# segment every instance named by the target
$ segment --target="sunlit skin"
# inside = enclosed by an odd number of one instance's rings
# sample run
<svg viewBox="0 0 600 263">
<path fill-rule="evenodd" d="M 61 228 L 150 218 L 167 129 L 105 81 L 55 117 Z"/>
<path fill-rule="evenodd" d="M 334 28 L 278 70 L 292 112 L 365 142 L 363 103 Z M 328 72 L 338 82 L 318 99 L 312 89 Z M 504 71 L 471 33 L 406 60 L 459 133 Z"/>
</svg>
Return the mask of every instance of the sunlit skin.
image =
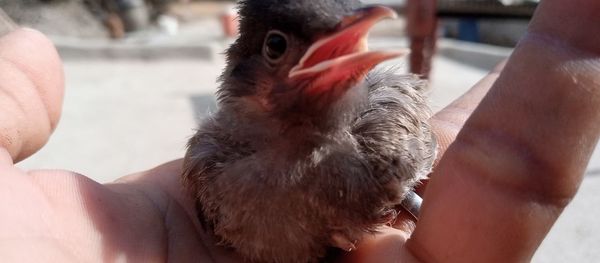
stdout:
<svg viewBox="0 0 600 263">
<path fill-rule="evenodd" d="M 589 157 L 596 144 L 600 129 L 600 29 L 589 25 L 600 25 L 600 2 L 589 0 L 542 1 L 528 34 L 504 67 L 500 67 L 454 103 L 431 119 L 442 144 L 442 157 L 427 188 L 420 220 L 416 225 L 402 214 L 396 225 L 399 229 L 388 229 L 358 245 L 358 249 L 342 258 L 340 262 L 477 262 L 527 262 L 564 208 L 576 193 Z M 191 203 L 184 196 L 179 183 L 180 161 L 171 162 L 154 169 L 125 177 L 112 184 L 101 185 L 81 175 L 64 171 L 23 171 L 12 164 L 31 155 L 47 141 L 60 116 L 63 88 L 61 64 L 50 42 L 39 33 L 29 30 L 18 30 L 0 40 L 0 220 L 0 253 L 2 262 L 93 262 L 119 260 L 135 262 L 242 262 L 234 254 L 215 245 L 199 228 Z"/>
</svg>

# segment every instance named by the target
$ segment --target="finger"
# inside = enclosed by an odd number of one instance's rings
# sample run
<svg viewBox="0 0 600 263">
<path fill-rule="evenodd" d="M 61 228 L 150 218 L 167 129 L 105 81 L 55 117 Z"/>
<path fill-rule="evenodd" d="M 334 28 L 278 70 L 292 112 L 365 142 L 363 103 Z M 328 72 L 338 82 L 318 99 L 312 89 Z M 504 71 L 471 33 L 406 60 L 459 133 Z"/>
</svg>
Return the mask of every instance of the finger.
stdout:
<svg viewBox="0 0 600 263">
<path fill-rule="evenodd" d="M 0 147 L 6 148 L 13 158 L 17 161 L 21 160 L 32 154 L 44 145 L 58 122 L 62 106 L 63 90 L 63 73 L 61 63 L 57 53 L 51 42 L 39 32 L 29 29 L 18 29 L 1 38 L 0 39 L 0 106 Z"/>
<path fill-rule="evenodd" d="M 507 61 L 503 61 L 496 66 L 492 71 L 463 95 L 446 107 L 437 113 L 431 118 L 430 122 L 432 126 L 438 142 L 439 159 L 451 143 L 455 140 L 456 136 L 464 124 L 495 82 Z"/>
<path fill-rule="evenodd" d="M 436 166 L 448 147 L 455 139 L 458 132 L 463 126 L 465 122 L 475 109 L 498 77 L 500 72 L 504 67 L 507 61 L 503 61 L 496 66 L 492 71 L 475 85 L 468 91 L 449 105 L 434 115 L 430 120 L 434 132 L 438 143 L 438 156 L 436 162 Z M 415 188 L 415 192 L 420 196 L 423 196 L 430 179 L 423 179 Z M 416 221 L 414 217 L 407 217 L 407 224 L 415 225 Z M 397 223 L 404 224 L 403 220 L 399 220 Z M 395 225 L 396 228 L 402 229 L 400 225 Z"/>
<path fill-rule="evenodd" d="M 468 91 L 456 100 L 433 116 L 430 120 L 430 122 L 438 144 L 438 150 L 437 159 L 434 166 L 436 166 L 447 149 L 454 140 L 468 118 L 484 97 L 498 77 L 505 65 L 507 61 L 502 61 L 487 75 Z M 425 179 L 418 185 L 415 188 L 416 193 L 423 196 L 429 180 Z"/>
<path fill-rule="evenodd" d="M 132 184 L 140 186 L 147 196 L 151 197 L 153 200 L 166 199 L 172 199 L 184 208 L 191 218 L 196 218 L 195 206 L 183 187 L 179 176 L 181 173 L 182 164 L 183 160 L 174 160 L 174 161 L 166 163 L 151 170 L 126 176 L 119 179 L 114 183 L 119 184 Z M 199 223 L 198 224 L 198 228 L 200 228 Z"/>
<path fill-rule="evenodd" d="M 169 228 L 169 242 L 180 244 L 176 247 L 177 253 L 168 253 L 173 255 L 169 261 L 179 262 L 174 258 L 196 258 L 201 261 L 206 261 L 206 258 L 198 258 L 197 254 L 207 254 L 211 250 L 210 254 L 216 262 L 229 262 L 231 257 L 234 256 L 230 251 L 217 245 L 218 241 L 212 240 L 204 231 L 197 217 L 194 204 L 185 190 L 182 186 L 179 175 L 182 167 L 182 160 L 176 160 L 157 167 L 148 171 L 130 175 L 119 179 L 113 184 L 109 184 L 110 188 L 121 187 L 134 188 L 146 198 L 153 201 L 154 205 L 160 210 L 164 212 L 169 220 L 165 222 Z M 175 222 L 176 218 L 179 222 Z"/>
<path fill-rule="evenodd" d="M 344 253 L 339 256 L 335 262 L 351 263 L 374 262 L 381 263 L 404 262 L 408 261 L 399 261 L 399 259 L 403 257 L 404 252 L 400 249 L 405 243 L 409 236 L 407 232 L 393 228 L 385 227 L 380 229 L 376 235 L 366 235 L 360 243 L 358 249 L 348 253 Z"/>
<path fill-rule="evenodd" d="M 600 25 L 600 2 L 581 0 L 569 1 L 542 1 L 528 34 L 516 49 L 498 80 L 468 121 L 437 167 L 437 176 L 433 177 L 427 190 L 419 224 L 408 244 L 412 251 L 424 262 L 528 262 L 564 207 L 574 195 L 581 180 L 583 172 L 598 138 L 600 126 L 600 35 L 597 27 L 584 27 L 580 25 Z"/>
</svg>

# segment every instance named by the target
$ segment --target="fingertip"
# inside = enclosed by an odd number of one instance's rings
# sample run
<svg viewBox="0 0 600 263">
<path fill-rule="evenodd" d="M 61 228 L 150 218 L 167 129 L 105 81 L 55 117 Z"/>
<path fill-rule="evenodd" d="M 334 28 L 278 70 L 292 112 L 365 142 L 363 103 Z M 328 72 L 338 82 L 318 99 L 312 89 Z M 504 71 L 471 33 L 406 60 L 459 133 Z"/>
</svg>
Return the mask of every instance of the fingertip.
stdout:
<svg viewBox="0 0 600 263">
<path fill-rule="evenodd" d="M 19 28 L 0 38 L 0 93 L 3 106 L 0 116 L 4 118 L 0 122 L 0 146 L 5 147 L 12 156 L 14 161 L 19 161 L 29 156 L 37 151 L 47 142 L 50 135 L 58 123 L 62 107 L 64 79 L 62 65 L 58 54 L 51 41 L 41 33 L 33 29 Z"/>
<path fill-rule="evenodd" d="M 20 27 L 9 32 L 0 39 L 0 43 L 2 44 L 6 43 L 15 42 L 15 39 L 27 39 L 33 43 L 31 44 L 42 45 L 40 48 L 50 46 L 54 47 L 52 43 L 44 34 L 37 30 L 32 28 L 24 27 Z M 19 43 L 22 44 L 27 44 L 25 43 Z M 17 40 L 20 41 L 22 40 Z"/>
<path fill-rule="evenodd" d="M 40 94 L 40 96 L 45 105 L 52 128 L 53 130 L 59 122 L 62 107 L 62 102 L 64 94 L 64 73 L 62 63 L 59 54 L 51 40 L 46 37 L 43 33 L 34 29 L 24 27 L 12 31 L 0 39 L 0 59 L 8 61 L 28 76 Z"/>
</svg>

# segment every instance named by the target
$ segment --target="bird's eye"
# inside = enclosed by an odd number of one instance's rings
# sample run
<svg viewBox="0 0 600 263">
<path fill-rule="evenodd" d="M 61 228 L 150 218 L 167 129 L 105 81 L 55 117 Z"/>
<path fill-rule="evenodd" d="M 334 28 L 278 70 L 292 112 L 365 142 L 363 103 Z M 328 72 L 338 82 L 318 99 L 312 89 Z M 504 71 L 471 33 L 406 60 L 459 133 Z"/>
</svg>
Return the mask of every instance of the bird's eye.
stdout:
<svg viewBox="0 0 600 263">
<path fill-rule="evenodd" d="M 269 62 L 274 63 L 278 62 L 284 55 L 287 51 L 288 43 L 286 36 L 282 33 L 278 31 L 272 31 L 268 33 L 263 46 L 263 55 Z"/>
</svg>

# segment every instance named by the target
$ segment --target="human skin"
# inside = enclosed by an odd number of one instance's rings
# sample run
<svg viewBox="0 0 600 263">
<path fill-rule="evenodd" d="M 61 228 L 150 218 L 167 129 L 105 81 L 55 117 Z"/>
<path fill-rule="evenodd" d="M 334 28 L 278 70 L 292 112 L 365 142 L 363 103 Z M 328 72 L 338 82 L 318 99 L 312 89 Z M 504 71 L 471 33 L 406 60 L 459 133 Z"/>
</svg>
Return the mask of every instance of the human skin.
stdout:
<svg viewBox="0 0 600 263">
<path fill-rule="evenodd" d="M 504 67 L 500 66 L 465 95 L 437 114 L 431 120 L 441 145 L 441 158 L 427 187 L 419 223 L 414 223 L 402 212 L 394 228 L 384 228 L 378 236 L 370 236 L 361 242 L 357 250 L 342 257 L 341 262 L 527 262 L 579 187 L 587 163 L 598 139 L 600 127 L 600 28 L 589 25 L 600 25 L 600 2 L 591 0 L 555 0 L 542 2 L 527 34 Z M 50 42 L 39 33 L 29 30 L 19 30 L 0 40 L 0 181 L 0 254 L 3 262 L 89 262 L 126 260 L 134 262 L 242 262 L 233 252 L 218 246 L 199 226 L 192 204 L 179 184 L 181 161 L 174 161 L 148 171 L 124 177 L 111 184 L 99 184 L 81 175 L 66 171 L 23 171 L 12 164 L 31 155 L 46 142 L 59 117 L 63 90 L 60 62 Z"/>
</svg>

